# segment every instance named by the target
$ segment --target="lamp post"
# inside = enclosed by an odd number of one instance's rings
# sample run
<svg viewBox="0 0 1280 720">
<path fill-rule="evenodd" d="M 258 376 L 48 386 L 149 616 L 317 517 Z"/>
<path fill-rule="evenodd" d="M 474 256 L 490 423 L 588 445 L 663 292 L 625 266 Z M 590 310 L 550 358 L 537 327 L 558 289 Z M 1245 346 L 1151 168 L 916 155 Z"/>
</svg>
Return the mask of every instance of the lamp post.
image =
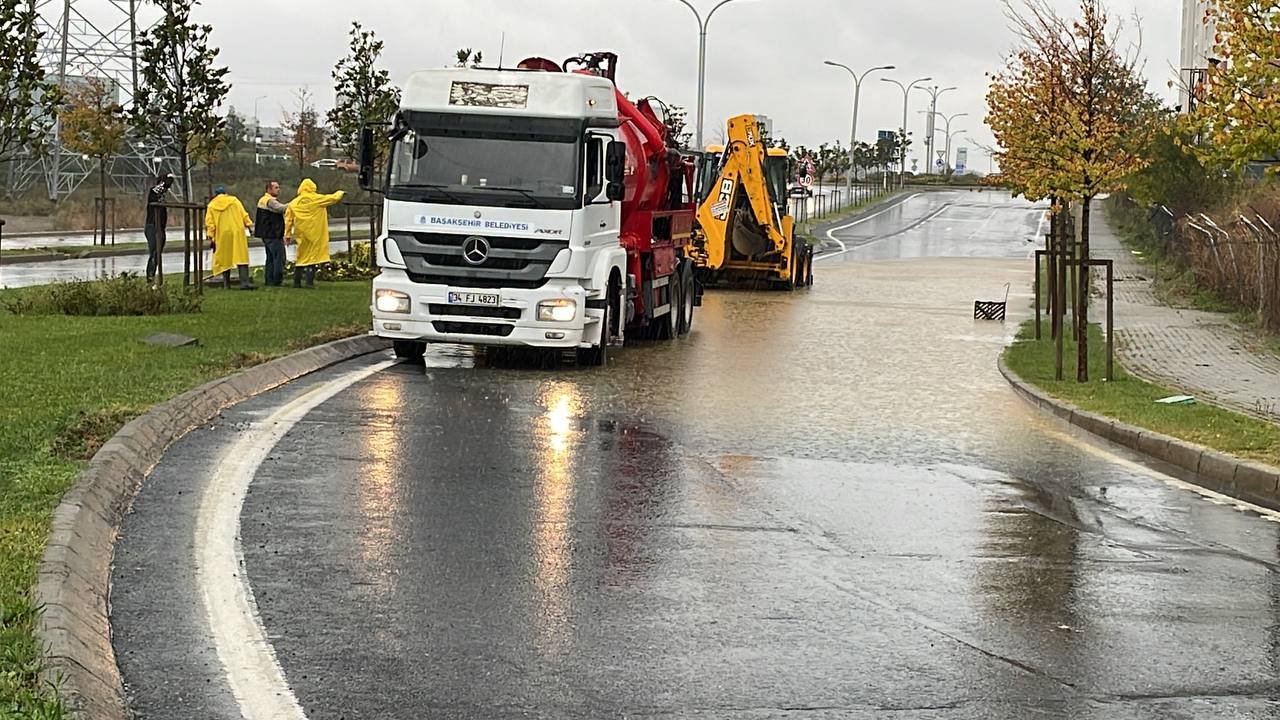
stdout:
<svg viewBox="0 0 1280 720">
<path fill-rule="evenodd" d="M 921 83 L 931 81 L 932 77 L 926 77 L 915 80 L 906 85 L 897 80 L 889 78 L 882 78 L 882 81 L 892 83 L 896 85 L 902 90 L 904 99 L 903 108 L 903 119 L 901 131 L 904 135 L 903 140 L 905 144 L 905 136 L 907 132 L 907 127 L 909 108 L 909 92 L 917 85 Z M 900 181 L 905 181 L 906 163 L 906 149 L 904 144 L 901 154 Z"/>
<path fill-rule="evenodd" d="M 948 116 L 935 112 L 933 115 L 944 118 L 944 130 L 947 139 L 946 148 L 946 153 L 944 165 L 944 172 L 951 169 L 950 149 L 952 133 L 950 129 L 951 123 L 954 119 L 961 117 L 967 117 L 969 113 L 958 113 Z"/>
<path fill-rule="evenodd" d="M 936 85 L 931 88 L 925 87 L 918 88 L 930 94 L 932 98 L 928 119 L 926 133 L 927 137 L 926 146 L 926 175 L 933 164 L 934 137 L 936 130 L 934 123 L 934 115 L 937 111 L 937 99 L 946 92 L 956 90 L 954 86 L 941 89 Z"/>
<path fill-rule="evenodd" d="M 255 138 L 255 150 L 261 137 L 259 116 L 258 115 L 258 105 L 259 101 L 268 97 L 269 96 L 260 96 L 255 98 L 254 105 Z"/>
<path fill-rule="evenodd" d="M 968 132 L 965 130 L 957 130 L 949 133 L 946 147 L 947 157 L 947 162 L 946 164 L 948 169 L 953 169 L 951 164 L 952 160 L 952 146 L 954 137 L 963 132 Z"/>
<path fill-rule="evenodd" d="M 707 32 L 711 19 L 720 8 L 736 0 L 720 0 L 707 14 L 705 18 L 689 0 L 676 0 L 690 9 L 698 23 L 700 32 L 699 39 L 698 99 L 697 104 L 696 137 L 697 151 L 701 153 L 704 147 L 704 124 Z"/>
<path fill-rule="evenodd" d="M 860 99 L 860 93 L 862 82 L 872 72 L 893 70 L 897 67 L 890 65 L 870 68 L 860 75 L 849 66 L 827 60 L 824 64 L 846 70 L 852 77 L 854 81 L 854 99 L 852 125 L 849 152 L 850 167 L 846 175 L 846 187 L 847 199 L 851 201 L 852 194 L 854 155 Z"/>
</svg>

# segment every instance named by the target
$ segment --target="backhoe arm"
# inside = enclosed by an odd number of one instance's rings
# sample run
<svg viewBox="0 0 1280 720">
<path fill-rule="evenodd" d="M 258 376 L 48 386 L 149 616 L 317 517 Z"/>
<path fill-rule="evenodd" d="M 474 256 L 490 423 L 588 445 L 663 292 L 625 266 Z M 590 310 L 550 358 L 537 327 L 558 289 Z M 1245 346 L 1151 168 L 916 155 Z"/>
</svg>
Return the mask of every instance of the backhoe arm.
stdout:
<svg viewBox="0 0 1280 720">
<path fill-rule="evenodd" d="M 707 267 L 714 270 L 724 266 L 731 246 L 742 256 L 753 257 L 775 253 L 789 253 L 791 229 L 787 220 L 779 214 L 770 193 L 767 169 L 768 150 L 759 136 L 758 121 L 754 115 L 742 115 L 729 120 L 728 141 L 719 175 L 705 201 L 698 209 L 698 222 L 704 235 L 705 261 Z"/>
</svg>

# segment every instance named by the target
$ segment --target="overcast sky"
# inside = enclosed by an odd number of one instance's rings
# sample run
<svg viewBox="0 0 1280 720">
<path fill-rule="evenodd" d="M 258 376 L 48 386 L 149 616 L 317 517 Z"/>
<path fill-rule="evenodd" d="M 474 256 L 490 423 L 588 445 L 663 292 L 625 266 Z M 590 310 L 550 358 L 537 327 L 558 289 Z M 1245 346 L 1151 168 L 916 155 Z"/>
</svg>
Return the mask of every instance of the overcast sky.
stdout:
<svg viewBox="0 0 1280 720">
<path fill-rule="evenodd" d="M 561 59 L 584 51 L 613 50 L 621 55 L 619 84 L 634 97 L 653 95 L 690 109 L 691 127 L 696 103 L 697 28 L 691 11 L 674 0 L 205 0 L 198 16 L 215 26 L 214 38 L 233 77 L 232 105 L 251 116 L 256 100 L 262 124 L 275 124 L 300 85 L 310 87 L 322 108 L 332 104 L 331 67 L 345 52 L 348 23 L 357 18 L 387 42 L 384 63 L 399 84 L 414 70 L 447 65 L 460 46 L 483 49 L 487 63 L 497 63 L 503 31 L 507 64 L 534 55 Z M 827 58 L 858 68 L 892 64 L 899 70 L 870 77 L 863 88 L 858 139 L 872 141 L 877 131 L 901 125 L 902 92 L 879 76 L 907 81 L 930 75 L 941 85 L 959 88 L 940 99 L 939 110 L 947 114 L 966 112 L 970 116 L 954 120 L 959 145 L 969 136 L 986 145 L 992 138 L 984 124 L 986 73 L 997 68 L 1014 41 L 999 0 L 736 0 L 715 14 L 709 29 L 706 120 L 709 140 L 728 116 L 751 111 L 774 118 L 775 132 L 795 145 L 849 139 L 853 84 L 847 72 L 822 65 Z M 1180 12 L 1177 0 L 1110 0 L 1112 13 L 1127 22 L 1130 40 L 1137 37 L 1134 12 L 1141 18 L 1142 45 L 1152 89 L 1166 97 L 1178 55 Z M 911 101 L 908 127 L 922 148 L 927 94 L 917 91 Z M 1076 0 L 1052 0 L 1067 13 L 1077 6 Z M 690 0 L 705 12 L 716 0 Z M 969 165 L 985 170 L 987 160 L 977 155 Z"/>
</svg>

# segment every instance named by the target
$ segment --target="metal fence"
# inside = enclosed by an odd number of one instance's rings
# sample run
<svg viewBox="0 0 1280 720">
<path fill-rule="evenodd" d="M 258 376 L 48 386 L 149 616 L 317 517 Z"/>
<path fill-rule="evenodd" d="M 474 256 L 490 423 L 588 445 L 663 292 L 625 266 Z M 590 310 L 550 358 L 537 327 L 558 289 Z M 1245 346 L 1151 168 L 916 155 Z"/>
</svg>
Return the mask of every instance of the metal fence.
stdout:
<svg viewBox="0 0 1280 720">
<path fill-rule="evenodd" d="M 1280 330 L 1280 205 L 1271 206 L 1261 203 L 1239 207 L 1232 214 L 1215 217 L 1202 213 L 1177 216 L 1165 206 L 1152 208 L 1148 219 L 1164 255 L 1189 268 L 1194 274 L 1197 286 L 1210 291 L 1236 307 L 1257 313 L 1260 322 L 1270 330 Z"/>
<path fill-rule="evenodd" d="M 175 234 L 181 232 L 183 264 L 183 286 L 202 293 L 206 279 L 204 273 L 212 259 L 205 256 L 210 250 L 204 227 L 206 204 L 164 203 L 165 208 L 176 211 L 181 219 L 181 224 L 169 226 L 168 239 L 175 239 Z M 378 201 L 345 201 L 331 208 L 330 220 L 345 226 L 345 233 L 334 235 L 331 230 L 330 242 L 341 242 L 345 239 L 347 252 L 350 256 L 356 244 L 367 242 L 369 246 L 371 268 L 378 269 L 377 243 L 373 242 L 381 232 L 382 218 L 382 203 Z M 160 282 L 164 281 L 164 252 L 157 254 L 157 276 Z"/>
<path fill-rule="evenodd" d="M 890 192 L 891 188 L 880 182 L 867 183 L 862 182 L 853 184 L 852 192 L 847 192 L 844 185 L 829 189 L 819 188 L 812 197 L 788 197 L 789 214 L 799 223 L 806 223 L 820 220 L 824 218 L 875 200 Z"/>
</svg>

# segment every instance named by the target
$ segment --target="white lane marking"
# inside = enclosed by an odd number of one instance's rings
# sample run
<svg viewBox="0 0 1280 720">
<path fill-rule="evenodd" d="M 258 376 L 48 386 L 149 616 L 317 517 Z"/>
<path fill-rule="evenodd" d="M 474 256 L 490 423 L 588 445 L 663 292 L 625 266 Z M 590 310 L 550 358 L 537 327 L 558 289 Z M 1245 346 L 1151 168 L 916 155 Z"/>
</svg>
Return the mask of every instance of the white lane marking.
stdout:
<svg viewBox="0 0 1280 720">
<path fill-rule="evenodd" d="M 242 434 L 222 455 L 202 499 L 195 531 L 195 576 L 219 658 L 244 720 L 306 720 L 305 713 L 290 688 L 267 636 L 246 574 L 240 538 L 240 517 L 245 497 L 259 466 L 289 431 L 310 412 L 350 386 L 395 364 L 390 360 L 345 374 L 306 392 Z"/>
<path fill-rule="evenodd" d="M 1037 242 L 1044 238 L 1044 235 L 1042 231 L 1046 220 L 1046 216 L 1043 212 L 1039 213 L 1039 218 L 1036 231 L 1035 236 L 1032 240 L 1033 242 Z"/>
<path fill-rule="evenodd" d="M 993 210 L 989 216 L 983 220 L 977 230 L 970 234 L 966 240 L 972 240 L 987 228 L 989 224 L 997 215 L 997 211 Z"/>
<path fill-rule="evenodd" d="M 856 250 L 867 248 L 914 230 L 932 221 L 955 206 L 948 204 L 943 206 L 921 219 L 899 230 L 860 244 L 854 247 L 822 254 L 813 258 L 814 263 L 843 255 Z"/>
<path fill-rule="evenodd" d="M 834 236 L 834 232 L 845 230 L 851 228 L 887 213 L 924 194 L 925 193 L 916 193 L 880 211 L 847 224 L 835 227 L 827 231 L 826 236 L 832 241 L 840 245 L 842 253 L 847 251 L 846 244 Z"/>
</svg>

